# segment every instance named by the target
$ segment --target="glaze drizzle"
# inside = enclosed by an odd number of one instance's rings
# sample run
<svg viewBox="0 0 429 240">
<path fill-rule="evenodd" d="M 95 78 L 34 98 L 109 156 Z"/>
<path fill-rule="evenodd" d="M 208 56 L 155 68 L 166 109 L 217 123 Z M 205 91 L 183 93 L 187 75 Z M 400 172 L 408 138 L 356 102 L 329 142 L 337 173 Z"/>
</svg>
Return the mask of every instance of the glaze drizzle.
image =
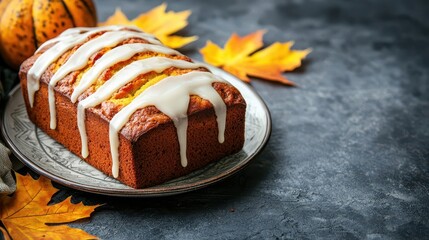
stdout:
<svg viewBox="0 0 429 240">
<path fill-rule="evenodd" d="M 85 109 L 91 107 L 95 107 L 111 97 L 115 92 L 133 80 L 138 76 L 153 71 L 159 73 L 170 67 L 183 68 L 195 68 L 202 67 L 201 65 L 181 60 L 176 60 L 163 57 L 155 57 L 136 61 L 126 66 L 116 73 L 113 77 L 100 87 L 98 88 L 96 92 L 78 103 L 78 112 L 77 116 L 78 122 L 78 127 L 81 135 L 82 149 L 82 155 L 84 158 L 88 157 L 88 148 L 85 121 Z"/>
</svg>

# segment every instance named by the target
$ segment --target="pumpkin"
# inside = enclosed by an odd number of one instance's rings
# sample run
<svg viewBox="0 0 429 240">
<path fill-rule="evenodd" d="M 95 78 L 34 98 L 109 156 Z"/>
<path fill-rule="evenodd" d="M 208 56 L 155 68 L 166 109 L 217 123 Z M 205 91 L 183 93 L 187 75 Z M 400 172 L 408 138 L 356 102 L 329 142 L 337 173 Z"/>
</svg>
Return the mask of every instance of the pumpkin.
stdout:
<svg viewBox="0 0 429 240">
<path fill-rule="evenodd" d="M 26 59 L 31 56 L 40 45 L 46 41 L 58 35 L 65 30 L 72 27 L 92 26 L 96 26 L 97 22 L 96 11 L 94 3 L 90 0 L 0 0 L 0 52 L 4 61 L 14 69 L 18 69 L 21 63 Z"/>
</svg>

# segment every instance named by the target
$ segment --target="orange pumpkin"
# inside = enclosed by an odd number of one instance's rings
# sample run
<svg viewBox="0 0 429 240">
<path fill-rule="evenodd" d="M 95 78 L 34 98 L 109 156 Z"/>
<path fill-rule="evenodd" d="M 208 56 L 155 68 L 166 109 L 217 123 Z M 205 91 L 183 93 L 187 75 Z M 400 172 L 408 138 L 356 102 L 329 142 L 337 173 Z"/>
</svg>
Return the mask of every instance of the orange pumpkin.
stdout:
<svg viewBox="0 0 429 240">
<path fill-rule="evenodd" d="M 72 27 L 89 26 L 96 26 L 97 22 L 96 11 L 94 3 L 90 0 L 0 0 L 0 52 L 4 61 L 15 69 L 18 69 L 21 63 L 26 59 L 31 56 L 40 45 L 46 41 L 58 35 L 65 30 Z"/>
</svg>

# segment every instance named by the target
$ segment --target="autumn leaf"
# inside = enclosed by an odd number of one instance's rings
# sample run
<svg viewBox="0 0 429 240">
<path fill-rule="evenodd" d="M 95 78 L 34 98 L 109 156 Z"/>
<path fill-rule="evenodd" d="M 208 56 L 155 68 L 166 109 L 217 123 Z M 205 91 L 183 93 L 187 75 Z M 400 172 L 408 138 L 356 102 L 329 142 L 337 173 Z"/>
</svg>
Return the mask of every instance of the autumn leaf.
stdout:
<svg viewBox="0 0 429 240">
<path fill-rule="evenodd" d="M 8 234 L 14 239 L 96 239 L 98 238 L 80 229 L 70 227 L 63 224 L 81 219 L 90 217 L 90 214 L 100 205 L 90 206 L 86 206 L 81 203 L 75 204 L 71 203 L 71 197 L 69 197 L 61 203 L 51 205 L 47 205 L 54 193 L 58 191 L 47 178 L 40 176 L 38 180 L 34 180 L 30 175 L 24 175 L 16 174 L 17 186 L 16 192 L 11 196 L 0 196 L 0 219 L 6 229 Z M 6 231 L 0 227 L 1 230 L 4 234 Z"/>
<path fill-rule="evenodd" d="M 129 20 L 126 15 L 122 12 L 120 8 L 117 8 L 114 14 L 106 20 L 106 22 L 99 23 L 99 26 L 114 25 L 121 25 L 136 26 L 146 32 L 154 35 L 165 45 L 172 48 L 179 48 L 196 40 L 197 40 L 197 36 L 185 37 L 170 34 L 172 34 L 186 27 L 188 24 L 187 20 L 191 13 L 190 10 L 180 12 L 166 11 L 167 5 L 164 3 L 145 13 L 141 14 L 133 20 Z"/>
<path fill-rule="evenodd" d="M 256 51 L 264 46 L 262 39 L 265 31 L 261 30 L 242 37 L 234 33 L 226 43 L 223 49 L 217 45 L 210 41 L 200 51 L 205 61 L 215 66 L 221 67 L 232 74 L 244 81 L 250 82 L 248 76 L 252 76 L 282 83 L 288 85 L 294 85 L 294 83 L 283 76 L 282 73 L 286 71 L 292 71 L 301 65 L 302 59 L 306 57 L 311 51 L 310 49 L 302 50 L 290 50 L 294 42 L 286 42 L 284 43 L 276 42 L 264 49 Z"/>
</svg>

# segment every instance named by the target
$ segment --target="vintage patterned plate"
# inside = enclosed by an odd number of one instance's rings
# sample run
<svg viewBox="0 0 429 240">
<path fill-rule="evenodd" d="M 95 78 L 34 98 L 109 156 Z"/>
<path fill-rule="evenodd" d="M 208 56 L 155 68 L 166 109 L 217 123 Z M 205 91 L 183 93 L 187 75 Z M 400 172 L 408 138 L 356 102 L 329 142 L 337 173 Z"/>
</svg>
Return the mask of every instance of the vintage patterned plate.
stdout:
<svg viewBox="0 0 429 240">
<path fill-rule="evenodd" d="M 217 68 L 208 66 L 213 73 L 222 77 L 227 80 L 240 90 L 247 103 L 246 124 L 246 140 L 243 150 L 236 154 L 227 157 L 202 169 L 187 175 L 153 187 L 141 189 L 133 189 L 106 175 L 89 165 L 78 157 L 70 152 L 35 126 L 28 118 L 25 108 L 21 90 L 18 86 L 11 93 L 3 115 L 2 132 L 8 144 L 14 153 L 23 163 L 36 172 L 47 177 L 56 182 L 72 188 L 93 193 L 108 195 L 132 197 L 148 197 L 169 195 L 181 193 L 198 189 L 222 180 L 244 168 L 263 147 L 267 142 L 271 132 L 271 120 L 269 112 L 264 102 L 253 89 L 233 76 Z"/>
</svg>

